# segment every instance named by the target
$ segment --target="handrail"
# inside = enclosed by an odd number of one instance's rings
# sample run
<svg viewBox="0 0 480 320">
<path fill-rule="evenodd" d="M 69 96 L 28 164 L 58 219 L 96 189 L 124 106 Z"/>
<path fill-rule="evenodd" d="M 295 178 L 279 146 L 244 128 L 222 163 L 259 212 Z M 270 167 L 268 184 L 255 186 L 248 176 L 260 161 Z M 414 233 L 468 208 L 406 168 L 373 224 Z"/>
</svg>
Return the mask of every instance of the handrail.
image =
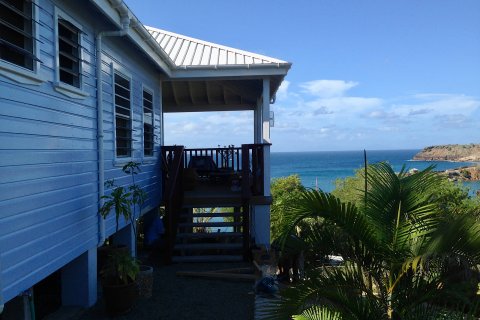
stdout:
<svg viewBox="0 0 480 320">
<path fill-rule="evenodd" d="M 183 172 L 184 146 L 165 146 L 162 147 L 163 175 L 165 214 L 165 222 L 166 228 L 165 232 L 166 248 L 165 261 L 167 264 L 171 263 L 171 259 L 173 252 L 174 243 L 176 235 L 176 231 L 178 224 L 178 216 L 182 208 L 183 196 L 183 187 L 182 182 Z"/>
<path fill-rule="evenodd" d="M 183 155 L 184 147 L 182 146 L 175 146 L 173 150 L 172 149 L 174 156 L 173 160 L 172 165 L 169 171 L 170 171 L 172 175 L 170 177 L 170 185 L 168 197 L 169 198 L 173 197 L 175 193 L 176 189 L 177 183 L 179 180 L 178 178 L 183 168 L 182 166 L 183 162 Z"/>
</svg>

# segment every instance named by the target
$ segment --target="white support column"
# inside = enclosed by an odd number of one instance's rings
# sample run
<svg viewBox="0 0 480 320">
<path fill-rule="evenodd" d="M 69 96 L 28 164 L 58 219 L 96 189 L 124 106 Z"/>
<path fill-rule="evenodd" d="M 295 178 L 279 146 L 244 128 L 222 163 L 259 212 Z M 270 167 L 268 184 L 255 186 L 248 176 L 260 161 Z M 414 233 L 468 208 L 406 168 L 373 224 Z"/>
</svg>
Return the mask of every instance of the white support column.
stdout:
<svg viewBox="0 0 480 320">
<path fill-rule="evenodd" d="M 65 306 L 72 306 L 91 307 L 96 303 L 97 297 L 97 248 L 95 247 L 90 249 L 63 267 L 61 272 L 62 298 L 62 304 Z"/>
<path fill-rule="evenodd" d="M 269 118 L 270 108 L 270 80 L 266 77 L 263 81 L 262 107 L 261 111 L 262 113 L 262 143 L 270 144 L 271 143 L 270 136 L 270 122 Z"/>
<path fill-rule="evenodd" d="M 262 114 L 261 110 L 262 106 L 262 100 L 258 98 L 254 111 L 254 143 L 258 144 L 263 142 L 262 141 Z"/>
<path fill-rule="evenodd" d="M 271 142 L 270 135 L 270 83 L 269 79 L 264 79 L 263 81 L 262 120 L 262 143 L 266 144 L 264 147 L 264 196 L 270 196 L 270 146 Z"/>
<path fill-rule="evenodd" d="M 270 136 L 270 124 L 269 120 L 270 104 L 270 82 L 268 78 L 264 78 L 263 81 L 263 91 L 260 110 L 261 115 L 259 123 L 261 130 L 261 139 L 260 143 L 264 143 L 264 196 L 270 196 L 270 148 L 269 144 L 271 143 Z M 268 247 L 270 246 L 270 205 L 258 205 L 254 207 L 254 220 L 255 240 L 257 245 L 264 245 Z"/>
</svg>

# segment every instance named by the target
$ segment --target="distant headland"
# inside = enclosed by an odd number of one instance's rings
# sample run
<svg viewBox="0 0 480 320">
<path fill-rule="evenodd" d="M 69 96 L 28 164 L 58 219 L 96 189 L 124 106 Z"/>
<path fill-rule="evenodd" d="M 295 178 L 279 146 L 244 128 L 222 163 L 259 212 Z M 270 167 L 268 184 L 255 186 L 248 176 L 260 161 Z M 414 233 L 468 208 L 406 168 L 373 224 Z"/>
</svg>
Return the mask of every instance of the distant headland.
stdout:
<svg viewBox="0 0 480 320">
<path fill-rule="evenodd" d="M 454 144 L 450 145 L 428 146 L 414 156 L 412 160 L 431 161 L 441 161 L 464 162 L 480 162 L 480 144 L 471 144 L 463 145 Z M 450 180 L 457 181 L 480 181 L 480 164 L 476 164 L 478 165 L 446 170 L 444 173 Z"/>
<path fill-rule="evenodd" d="M 430 146 L 425 148 L 414 156 L 412 160 L 433 161 L 443 161 L 466 162 L 480 162 L 480 144 L 475 144 L 470 144 L 462 145 L 456 144 L 446 145 Z"/>
</svg>

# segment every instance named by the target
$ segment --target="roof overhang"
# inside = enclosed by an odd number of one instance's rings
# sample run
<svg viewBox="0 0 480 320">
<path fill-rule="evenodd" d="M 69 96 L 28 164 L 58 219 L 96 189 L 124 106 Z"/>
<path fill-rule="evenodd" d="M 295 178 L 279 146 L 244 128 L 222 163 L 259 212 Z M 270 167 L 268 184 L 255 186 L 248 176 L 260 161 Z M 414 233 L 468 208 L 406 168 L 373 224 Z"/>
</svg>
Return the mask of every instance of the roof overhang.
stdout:
<svg viewBox="0 0 480 320">
<path fill-rule="evenodd" d="M 264 91 L 262 79 L 270 79 L 270 97 L 274 96 L 291 66 L 289 62 L 189 37 L 160 29 L 144 26 L 122 0 L 90 0 L 119 30 L 122 25 L 122 20 L 127 16 L 130 20 L 130 27 L 126 36 L 167 76 L 162 76 L 163 102 L 164 112 L 220 111 L 231 110 L 253 110 Z"/>
</svg>

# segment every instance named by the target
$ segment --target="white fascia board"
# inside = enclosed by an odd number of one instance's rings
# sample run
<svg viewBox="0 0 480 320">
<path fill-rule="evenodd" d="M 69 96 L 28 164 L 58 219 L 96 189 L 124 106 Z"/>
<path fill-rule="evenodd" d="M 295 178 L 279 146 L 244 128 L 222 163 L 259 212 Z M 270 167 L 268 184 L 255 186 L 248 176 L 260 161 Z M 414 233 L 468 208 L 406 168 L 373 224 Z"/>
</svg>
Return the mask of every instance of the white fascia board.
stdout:
<svg viewBox="0 0 480 320">
<path fill-rule="evenodd" d="M 173 71 L 171 76 L 172 80 L 179 79 L 186 79 L 190 78 L 195 79 L 200 78 L 237 78 L 239 77 L 252 78 L 270 76 L 285 76 L 288 72 L 290 65 L 281 66 L 277 67 L 277 65 L 273 66 L 262 66 L 246 68 L 245 66 L 241 66 L 237 67 L 233 66 L 229 67 L 207 68 L 178 68 Z"/>
<path fill-rule="evenodd" d="M 153 49 L 152 46 L 147 39 L 144 38 L 137 29 L 138 25 L 133 28 L 129 28 L 128 32 L 128 36 L 133 42 L 137 44 L 139 48 L 145 52 L 157 65 L 163 71 L 170 76 L 171 72 L 173 66 L 169 66 L 165 61 L 165 57 L 162 56 L 163 49 L 158 45 L 157 48 Z M 121 21 L 121 17 L 119 11 L 107 0 L 90 0 L 114 25 L 120 29 L 122 26 Z M 132 19 L 138 20 L 126 5 L 125 6 L 129 12 L 129 17 Z"/>
</svg>

